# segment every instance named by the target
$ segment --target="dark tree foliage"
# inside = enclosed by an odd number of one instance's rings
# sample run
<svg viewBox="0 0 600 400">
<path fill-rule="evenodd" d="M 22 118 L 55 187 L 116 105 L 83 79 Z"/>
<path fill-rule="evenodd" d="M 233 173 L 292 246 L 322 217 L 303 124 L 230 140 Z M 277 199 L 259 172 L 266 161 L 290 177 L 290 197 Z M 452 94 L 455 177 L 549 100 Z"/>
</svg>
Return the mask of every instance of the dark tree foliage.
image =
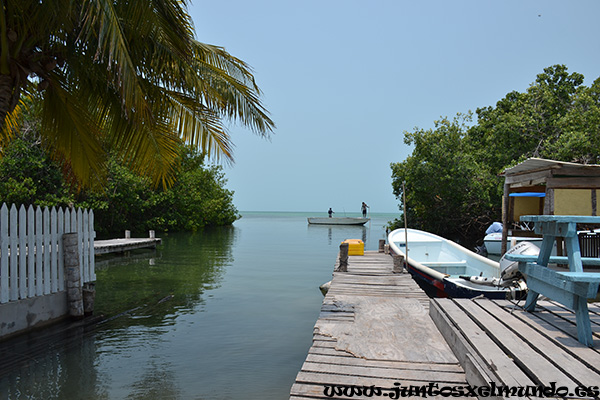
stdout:
<svg viewBox="0 0 600 400">
<path fill-rule="evenodd" d="M 127 230 L 142 232 L 151 229 L 161 231 L 196 231 L 207 226 L 230 225 L 240 217 L 233 203 L 233 192 L 224 188 L 226 181 L 221 167 L 204 165 L 203 156 L 191 148 L 181 147 L 179 167 L 175 175 L 175 184 L 168 188 L 154 188 L 149 178 L 136 175 L 113 155 L 109 162 L 109 173 L 107 185 L 102 191 L 80 193 L 78 205 L 94 209 L 96 231 L 102 234 Z"/>
<path fill-rule="evenodd" d="M 226 181 L 221 167 L 204 165 L 203 156 L 196 151 L 186 147 L 180 149 L 179 167 L 176 173 L 177 182 L 169 188 L 155 188 L 150 179 L 136 174 L 114 155 L 109 160 L 109 175 L 107 183 L 102 189 L 77 191 L 75 187 L 67 184 L 60 164 L 50 158 L 46 150 L 35 136 L 29 135 L 14 139 L 3 150 L 3 155 L 0 159 L 0 201 L 8 204 L 46 206 L 70 206 L 94 209 L 95 229 L 100 235 L 115 233 L 122 234 L 125 229 L 141 232 L 151 229 L 159 231 L 195 231 L 207 226 L 230 225 L 240 217 L 233 203 L 233 192 L 224 188 Z"/>
<path fill-rule="evenodd" d="M 65 182 L 60 164 L 50 158 L 38 137 L 33 133 L 29 133 L 13 140 L 10 145 L 2 149 L 2 157 L 0 161 L 0 200 L 8 204 L 23 205 L 35 204 L 41 206 L 67 206 L 73 201 L 73 197 L 69 192 L 69 187 Z"/>
<path fill-rule="evenodd" d="M 495 190 L 498 178 L 465 147 L 466 124 L 469 120 L 469 116 L 459 115 L 452 121 L 445 119 L 435 122 L 435 128 L 430 130 L 419 130 L 405 135 L 405 144 L 414 146 L 414 151 L 404 162 L 392 164 L 393 189 L 396 196 L 401 200 L 404 180 L 406 191 L 407 215 L 410 227 L 433 232 L 461 242 L 468 237 L 464 233 L 479 229 L 488 222 L 494 212 Z"/>
<path fill-rule="evenodd" d="M 494 106 L 476 109 L 477 123 L 470 125 L 470 115 L 458 115 L 452 122 L 445 118 L 435 123 L 434 129 L 405 132 L 404 143 L 415 146 L 413 152 L 405 161 L 391 164 L 393 190 L 398 199 L 402 200 L 402 182 L 406 182 L 406 210 L 399 206 L 406 213 L 410 227 L 425 230 L 456 240 L 472 243 L 483 236 L 484 229 L 494 221 L 500 220 L 503 188 L 503 178 L 498 175 L 506 169 L 530 157 L 536 157 L 582 163 L 600 163 L 600 77 L 589 88 L 583 85 L 584 77 L 578 73 L 569 74 L 565 65 L 555 65 L 545 69 L 524 93 L 510 92 Z M 402 219 L 395 221 L 395 226 L 401 226 Z"/>
</svg>

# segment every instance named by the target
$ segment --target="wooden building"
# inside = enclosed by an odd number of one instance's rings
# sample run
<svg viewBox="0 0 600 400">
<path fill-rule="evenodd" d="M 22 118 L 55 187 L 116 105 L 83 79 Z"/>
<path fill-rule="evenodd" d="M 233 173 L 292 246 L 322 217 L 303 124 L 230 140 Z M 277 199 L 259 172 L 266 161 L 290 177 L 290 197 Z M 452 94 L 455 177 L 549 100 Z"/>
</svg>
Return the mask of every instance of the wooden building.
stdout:
<svg viewBox="0 0 600 400">
<path fill-rule="evenodd" d="M 506 169 L 502 174 L 505 178 L 502 220 L 503 225 L 502 254 L 507 250 L 508 230 L 512 230 L 512 236 L 519 236 L 519 218 L 523 215 L 599 215 L 597 200 L 600 196 L 600 165 L 589 165 L 536 158 L 530 158 L 525 161 L 511 168 Z M 531 232 L 525 234 L 530 237 Z"/>
</svg>

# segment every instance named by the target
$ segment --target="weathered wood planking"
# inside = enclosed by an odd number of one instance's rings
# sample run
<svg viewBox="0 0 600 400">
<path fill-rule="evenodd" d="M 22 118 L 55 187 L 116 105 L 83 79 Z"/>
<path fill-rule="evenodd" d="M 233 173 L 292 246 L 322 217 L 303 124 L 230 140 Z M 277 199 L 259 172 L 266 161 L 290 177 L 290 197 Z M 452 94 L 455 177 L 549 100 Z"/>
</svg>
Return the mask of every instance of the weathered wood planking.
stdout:
<svg viewBox="0 0 600 400">
<path fill-rule="evenodd" d="M 433 299 L 430 309 L 444 337 L 451 340 L 463 340 L 475 357 L 481 359 L 480 368 L 497 383 L 511 386 L 548 385 L 553 381 L 558 386 L 564 386 L 572 390 L 579 385 L 590 386 L 598 386 L 600 379 L 600 352 L 594 348 L 589 348 L 578 342 L 574 314 L 557 303 L 549 301 L 538 301 L 539 309 L 532 313 L 524 311 L 507 300 L 469 299 Z M 600 325 L 592 324 L 595 339 L 600 332 Z M 597 305 L 590 305 L 591 313 L 597 313 L 599 309 Z"/>
<path fill-rule="evenodd" d="M 100 240 L 96 240 L 94 244 L 94 252 L 96 255 L 129 251 L 144 248 L 154 248 L 162 242 L 160 238 L 122 238 L 120 239 Z"/>
<path fill-rule="evenodd" d="M 289 399 L 342 399 L 351 397 L 329 397 L 324 394 L 325 385 L 378 386 L 384 388 L 393 388 L 394 384 L 426 386 L 432 381 L 442 385 L 466 385 L 466 377 L 462 368 L 428 314 L 429 299 L 408 274 L 392 274 L 392 259 L 390 255 L 367 251 L 364 256 L 349 256 L 348 272 L 334 272 L 330 289 L 324 299 L 319 318 L 315 325 L 312 346 L 291 390 Z M 367 398 L 353 395 L 353 399 Z"/>
</svg>

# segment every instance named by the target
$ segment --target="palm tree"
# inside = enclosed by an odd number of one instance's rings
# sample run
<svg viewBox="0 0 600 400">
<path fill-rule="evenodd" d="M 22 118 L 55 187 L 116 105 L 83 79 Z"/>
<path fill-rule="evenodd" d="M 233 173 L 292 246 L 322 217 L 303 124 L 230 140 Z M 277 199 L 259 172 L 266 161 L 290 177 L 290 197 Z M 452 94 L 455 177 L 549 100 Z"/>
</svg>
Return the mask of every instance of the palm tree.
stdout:
<svg viewBox="0 0 600 400">
<path fill-rule="evenodd" d="M 44 141 L 66 160 L 80 183 L 89 185 L 103 176 L 106 147 L 116 150 L 138 171 L 153 177 L 155 182 L 167 183 L 177 158 L 178 143 L 185 142 L 198 147 L 214 160 L 222 158 L 232 161 L 232 144 L 224 125 L 225 121 L 239 122 L 259 135 L 268 136 L 275 127 L 259 98 L 261 93 L 247 64 L 229 54 L 222 48 L 197 42 L 185 0 L 0 0 L 0 129 L 4 139 L 10 136 L 18 121 L 20 99 L 39 91 L 42 98 L 41 134 Z"/>
</svg>

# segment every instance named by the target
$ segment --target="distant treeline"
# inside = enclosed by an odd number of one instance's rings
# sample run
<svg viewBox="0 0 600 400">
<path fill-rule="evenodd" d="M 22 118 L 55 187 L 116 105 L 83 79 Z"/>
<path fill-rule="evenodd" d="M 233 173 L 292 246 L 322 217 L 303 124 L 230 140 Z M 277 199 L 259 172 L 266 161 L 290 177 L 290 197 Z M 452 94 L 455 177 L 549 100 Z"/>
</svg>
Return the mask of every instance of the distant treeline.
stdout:
<svg viewBox="0 0 600 400">
<path fill-rule="evenodd" d="M 493 107 L 483 107 L 476 110 L 475 123 L 472 113 L 459 114 L 452 120 L 446 118 L 436 121 L 433 129 L 416 129 L 412 132 L 404 132 L 404 143 L 415 148 L 404 161 L 391 164 L 393 192 L 400 202 L 400 210 L 406 213 L 409 227 L 425 230 L 456 240 L 471 242 L 481 237 L 490 223 L 500 220 L 504 179 L 497 175 L 506 169 L 530 157 L 537 157 L 572 162 L 593 164 L 600 163 L 600 77 L 589 87 L 583 86 L 584 76 L 578 73 L 569 73 L 565 65 L 555 65 L 545 69 L 524 93 L 511 91 Z M 406 210 L 402 206 L 403 182 L 405 182 Z M 403 226 L 403 217 L 393 222 L 396 227 Z"/>
<path fill-rule="evenodd" d="M 138 175 L 114 155 L 109 158 L 109 171 L 104 186 L 93 189 L 81 189 L 71 178 L 68 166 L 53 159 L 33 130 L 11 140 L 2 150 L 0 161 L 0 203 L 48 206 L 70 206 L 94 209 L 95 229 L 100 234 L 122 232 L 127 229 L 140 232 L 151 229 L 159 231 L 194 231 L 207 226 L 228 225 L 240 217 L 232 199 L 233 192 L 224 188 L 226 181 L 221 167 L 204 165 L 203 156 L 190 148 L 181 146 L 179 150 L 180 158 L 173 183 L 170 187 L 154 187 L 149 178 Z"/>
</svg>

